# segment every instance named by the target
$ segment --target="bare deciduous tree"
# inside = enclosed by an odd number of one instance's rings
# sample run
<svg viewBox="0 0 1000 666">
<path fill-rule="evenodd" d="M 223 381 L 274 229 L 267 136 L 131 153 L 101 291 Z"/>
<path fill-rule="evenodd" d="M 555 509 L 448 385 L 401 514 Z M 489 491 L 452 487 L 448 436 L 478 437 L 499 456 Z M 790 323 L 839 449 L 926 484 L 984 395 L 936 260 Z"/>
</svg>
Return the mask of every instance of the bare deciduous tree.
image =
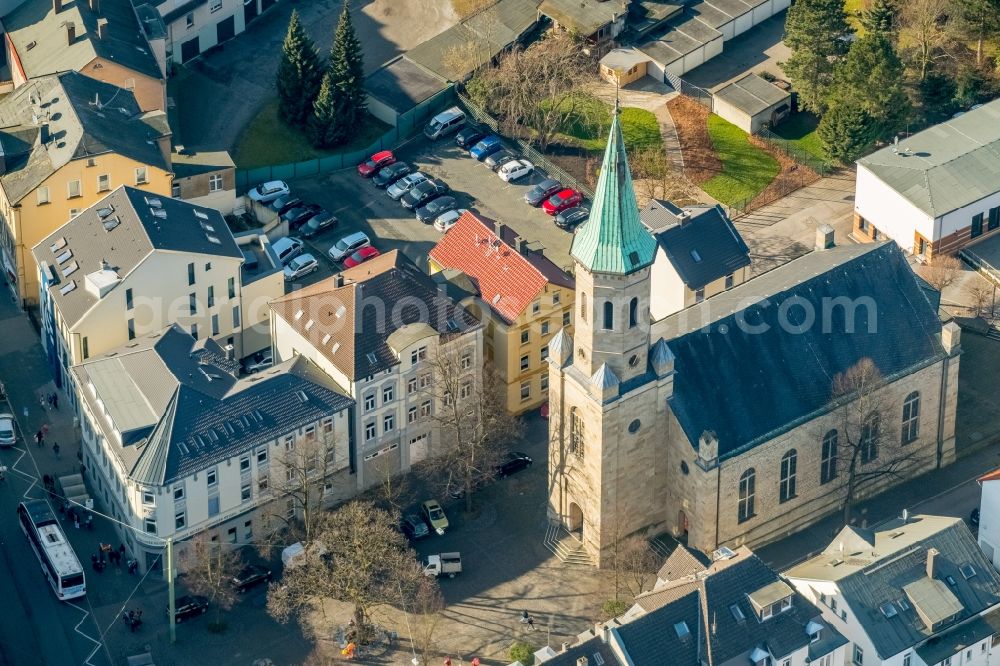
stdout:
<svg viewBox="0 0 1000 666">
<path fill-rule="evenodd" d="M 901 42 L 912 46 L 905 51 L 910 51 L 910 57 L 919 72 L 919 80 L 924 81 L 931 63 L 940 55 L 939 51 L 948 38 L 945 26 L 951 0 L 908 0 L 901 4 L 900 12 L 901 28 L 900 32 Z"/>
<path fill-rule="evenodd" d="M 505 385 L 491 365 L 477 367 L 474 348 L 467 345 L 463 347 L 439 347 L 431 361 L 434 371 L 434 380 L 426 390 L 434 397 L 434 419 L 439 428 L 439 466 L 447 475 L 451 484 L 464 493 L 467 512 L 472 510 L 472 494 L 479 485 L 494 476 L 496 467 L 510 442 L 520 436 L 521 421 L 506 411 Z"/>
<path fill-rule="evenodd" d="M 927 281 L 939 291 L 943 291 L 947 287 L 954 283 L 961 274 L 964 268 L 963 263 L 957 257 L 951 256 L 946 256 L 939 258 L 935 258 L 931 264 L 924 266 L 920 273 Z"/>
<path fill-rule="evenodd" d="M 843 520 L 845 525 L 850 525 L 854 507 L 861 492 L 871 485 L 884 480 L 902 479 L 916 466 L 923 462 L 916 445 L 908 446 L 910 438 L 896 428 L 899 422 L 901 406 L 892 403 L 886 381 L 871 358 L 862 358 L 856 364 L 833 378 L 833 398 L 841 403 L 835 411 L 836 429 L 823 433 L 824 456 L 833 467 L 821 470 L 821 476 L 826 475 L 828 480 L 839 477 L 843 491 Z"/>
<path fill-rule="evenodd" d="M 994 313 L 994 308 L 995 288 L 987 284 L 978 283 L 968 288 L 968 292 L 971 299 L 974 316 L 979 317 L 992 317 Z"/>
<path fill-rule="evenodd" d="M 236 592 L 232 584 L 232 579 L 242 568 L 242 559 L 237 549 L 231 544 L 210 540 L 208 533 L 203 532 L 193 539 L 184 551 L 183 574 L 185 585 L 192 593 L 205 596 L 217 611 L 217 623 L 221 618 L 221 611 L 230 609 L 236 601 Z"/>
<path fill-rule="evenodd" d="M 436 579 L 424 576 L 417 587 L 414 597 L 411 619 L 411 640 L 415 651 L 423 664 L 431 664 L 430 660 L 436 656 L 436 640 L 435 635 L 439 626 L 445 604 L 438 585 Z"/>
<path fill-rule="evenodd" d="M 330 513 L 324 512 L 317 525 L 314 540 L 324 548 L 307 551 L 298 564 L 285 572 L 282 583 L 269 589 L 267 605 L 270 614 L 281 622 L 309 613 L 327 597 L 352 604 L 358 643 L 365 643 L 371 638 L 370 613 L 379 606 L 412 600 L 423 578 L 414 553 L 396 527 L 397 516 L 368 502 L 353 501 Z"/>
</svg>

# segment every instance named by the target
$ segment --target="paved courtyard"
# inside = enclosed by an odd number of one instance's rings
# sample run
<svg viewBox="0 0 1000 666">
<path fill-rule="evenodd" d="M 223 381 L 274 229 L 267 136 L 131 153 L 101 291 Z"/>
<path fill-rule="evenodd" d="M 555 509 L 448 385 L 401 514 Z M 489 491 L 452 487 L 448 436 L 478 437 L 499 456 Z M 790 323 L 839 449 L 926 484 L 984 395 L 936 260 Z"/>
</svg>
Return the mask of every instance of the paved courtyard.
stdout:
<svg viewBox="0 0 1000 666">
<path fill-rule="evenodd" d="M 331 44 L 341 5 L 340 0 L 317 0 L 304 3 L 279 3 L 252 22 L 246 32 L 223 44 L 221 48 L 197 58 L 186 65 L 184 104 L 181 128 L 174 128 L 185 146 L 200 150 L 232 150 L 242 130 L 266 101 L 274 96 L 274 79 L 291 11 L 297 9 L 305 27 L 325 58 Z M 449 0 L 400 1 L 396 0 L 355 0 L 351 5 L 353 25 L 364 50 L 366 75 L 387 61 L 434 36 L 457 22 Z"/>
<path fill-rule="evenodd" d="M 758 73 L 769 72 L 779 77 L 785 77 L 779 63 L 786 61 L 791 53 L 783 40 L 786 11 L 766 20 L 739 36 L 725 43 L 721 54 L 684 75 L 684 79 L 693 84 L 713 92 L 750 72 Z"/>
</svg>

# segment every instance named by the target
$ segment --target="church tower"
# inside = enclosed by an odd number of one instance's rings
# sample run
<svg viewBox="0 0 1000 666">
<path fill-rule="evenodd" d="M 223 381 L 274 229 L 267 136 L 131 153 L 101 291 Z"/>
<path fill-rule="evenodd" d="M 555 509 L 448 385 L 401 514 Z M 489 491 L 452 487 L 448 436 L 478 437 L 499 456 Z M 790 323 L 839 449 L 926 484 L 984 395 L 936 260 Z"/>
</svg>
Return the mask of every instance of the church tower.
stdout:
<svg viewBox="0 0 1000 666">
<path fill-rule="evenodd" d="M 606 564 L 609 546 L 619 539 L 662 522 L 663 494 L 655 475 L 663 460 L 657 448 L 663 438 L 657 436 L 672 386 L 673 356 L 662 340 L 650 346 L 650 274 L 658 243 L 641 222 L 620 125 L 620 108 L 616 107 L 589 218 L 574 236 L 571 252 L 575 266 L 575 341 L 563 329 L 550 343 L 549 413 L 550 417 L 549 473 L 549 516 L 581 539 L 586 551 L 597 563 Z"/>
</svg>

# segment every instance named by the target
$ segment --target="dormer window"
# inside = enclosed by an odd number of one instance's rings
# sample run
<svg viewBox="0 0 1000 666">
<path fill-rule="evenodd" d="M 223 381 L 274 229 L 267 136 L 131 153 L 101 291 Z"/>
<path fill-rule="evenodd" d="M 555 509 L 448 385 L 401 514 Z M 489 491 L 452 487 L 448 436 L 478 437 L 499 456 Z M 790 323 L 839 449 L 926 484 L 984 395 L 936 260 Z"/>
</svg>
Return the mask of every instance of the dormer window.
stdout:
<svg viewBox="0 0 1000 666">
<path fill-rule="evenodd" d="M 779 579 L 747 595 L 748 599 L 753 607 L 755 612 L 760 620 L 764 621 L 791 608 L 794 591 L 787 583 Z"/>
<path fill-rule="evenodd" d="M 819 622 L 815 620 L 811 620 L 806 624 L 805 630 L 810 639 L 810 643 L 814 643 L 820 640 L 823 628 L 823 625 Z"/>
</svg>

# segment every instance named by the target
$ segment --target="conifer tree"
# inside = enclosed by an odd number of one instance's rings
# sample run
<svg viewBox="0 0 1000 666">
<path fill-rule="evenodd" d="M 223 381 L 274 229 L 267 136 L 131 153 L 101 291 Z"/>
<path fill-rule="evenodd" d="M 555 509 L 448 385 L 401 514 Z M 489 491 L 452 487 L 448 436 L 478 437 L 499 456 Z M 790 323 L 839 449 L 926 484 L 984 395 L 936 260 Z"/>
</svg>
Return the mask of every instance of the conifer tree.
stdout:
<svg viewBox="0 0 1000 666">
<path fill-rule="evenodd" d="M 330 73 L 328 71 L 323 77 L 318 95 L 313 105 L 313 110 L 307 125 L 307 131 L 311 144 L 317 148 L 327 148 L 341 142 L 344 135 L 344 127 L 338 116 L 339 105 Z"/>
<path fill-rule="evenodd" d="M 869 8 L 861 13 L 861 23 L 867 33 L 893 34 L 896 29 L 896 20 L 897 8 L 892 0 L 873 0 Z"/>
<path fill-rule="evenodd" d="M 784 41 L 793 52 L 788 61 L 782 64 L 783 70 L 791 79 L 798 93 L 800 106 L 821 113 L 825 108 L 837 59 L 847 51 L 848 43 L 847 36 L 851 34 L 842 0 L 797 0 L 787 11 Z"/>
<path fill-rule="evenodd" d="M 349 133 L 355 130 L 363 119 L 366 106 L 366 94 L 364 88 L 363 52 L 354 30 L 349 9 L 349 0 L 344 0 L 341 14 L 338 21 L 330 57 L 329 70 L 340 110 L 339 124 L 344 128 L 340 133 L 345 141 Z"/>
<path fill-rule="evenodd" d="M 839 65 L 834 77 L 834 84 L 829 101 L 830 105 L 849 105 L 862 110 L 878 125 L 878 134 L 887 135 L 899 129 L 909 110 L 909 101 L 903 86 L 903 66 L 889 37 L 885 33 L 871 32 L 853 42 L 847 55 Z"/>
<path fill-rule="evenodd" d="M 822 142 L 827 157 L 847 165 L 862 155 L 867 147 L 875 141 L 878 133 L 878 123 L 863 110 L 848 104 L 835 103 L 823 116 L 817 128 L 817 135 Z"/>
<path fill-rule="evenodd" d="M 317 97 L 322 74 L 321 64 L 316 47 L 303 28 L 297 10 L 293 10 L 282 49 L 282 55 L 277 71 L 276 84 L 279 101 L 279 117 L 285 122 L 294 126 L 303 126 L 312 111 L 313 102 Z"/>
</svg>

